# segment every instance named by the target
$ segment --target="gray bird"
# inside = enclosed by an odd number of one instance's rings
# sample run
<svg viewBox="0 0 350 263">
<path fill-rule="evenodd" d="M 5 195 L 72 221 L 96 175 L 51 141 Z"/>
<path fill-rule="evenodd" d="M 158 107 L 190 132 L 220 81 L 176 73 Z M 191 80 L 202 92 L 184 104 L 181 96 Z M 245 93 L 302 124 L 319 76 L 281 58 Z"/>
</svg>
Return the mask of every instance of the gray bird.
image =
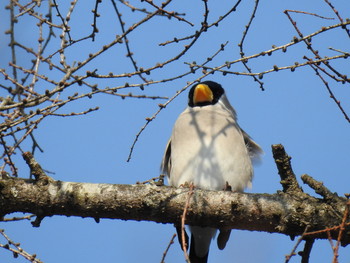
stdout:
<svg viewBox="0 0 350 263">
<path fill-rule="evenodd" d="M 237 122 L 236 112 L 229 102 L 221 85 L 212 81 L 205 81 L 193 86 L 189 93 L 188 107 L 181 113 L 174 125 L 171 136 L 166 148 L 161 165 L 162 172 L 168 176 L 169 185 L 177 187 L 186 183 L 192 184 L 197 188 L 211 190 L 229 190 L 241 192 L 252 183 L 253 172 L 252 161 L 258 159 L 262 151 L 259 145 L 252 140 L 246 132 L 241 129 Z M 208 227 L 190 226 L 191 236 L 190 252 L 189 256 L 191 263 L 203 263 L 207 262 L 211 239 L 215 237 L 217 229 Z M 219 249 L 224 249 L 229 238 L 231 230 L 221 228 L 217 241 Z M 181 244 L 180 227 L 177 227 L 179 240 Z"/>
</svg>

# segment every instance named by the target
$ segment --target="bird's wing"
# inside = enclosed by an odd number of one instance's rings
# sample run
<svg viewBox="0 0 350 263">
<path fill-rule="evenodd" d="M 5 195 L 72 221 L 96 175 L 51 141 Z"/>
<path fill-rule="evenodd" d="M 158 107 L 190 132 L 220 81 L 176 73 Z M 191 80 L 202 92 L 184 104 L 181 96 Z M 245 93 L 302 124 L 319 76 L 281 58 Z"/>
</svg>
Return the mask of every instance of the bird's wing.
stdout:
<svg viewBox="0 0 350 263">
<path fill-rule="evenodd" d="M 251 159 L 254 163 L 259 163 L 260 161 L 261 156 L 263 153 L 263 151 L 259 145 L 254 141 L 252 139 L 242 128 L 240 128 L 237 122 L 237 116 L 236 112 L 230 103 L 224 93 L 221 99 L 221 101 L 224 106 L 231 114 L 231 115 L 236 123 L 236 124 L 241 131 L 242 134 Z"/>
<path fill-rule="evenodd" d="M 250 157 L 253 162 L 259 162 L 262 154 L 263 154 L 263 151 L 259 145 L 254 141 L 252 139 L 242 128 L 241 130 L 242 134 L 244 139 L 244 141 L 248 150 L 249 154 Z"/>
<path fill-rule="evenodd" d="M 171 161 L 171 141 L 169 138 L 169 140 L 166 147 L 161 164 L 161 172 L 169 177 L 170 177 Z"/>
</svg>

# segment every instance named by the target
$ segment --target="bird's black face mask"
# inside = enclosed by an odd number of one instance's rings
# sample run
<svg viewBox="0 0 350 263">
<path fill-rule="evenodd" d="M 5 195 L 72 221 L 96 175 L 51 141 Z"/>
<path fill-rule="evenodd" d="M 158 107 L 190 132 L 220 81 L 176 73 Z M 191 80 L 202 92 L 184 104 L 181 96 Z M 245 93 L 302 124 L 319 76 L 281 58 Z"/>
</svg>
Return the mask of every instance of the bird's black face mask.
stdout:
<svg viewBox="0 0 350 263">
<path fill-rule="evenodd" d="M 224 90 L 221 85 L 215 82 L 211 81 L 207 81 L 199 83 L 193 86 L 192 87 L 189 93 L 189 100 L 188 104 L 190 107 L 194 107 L 199 106 L 199 107 L 216 104 L 223 94 Z"/>
</svg>

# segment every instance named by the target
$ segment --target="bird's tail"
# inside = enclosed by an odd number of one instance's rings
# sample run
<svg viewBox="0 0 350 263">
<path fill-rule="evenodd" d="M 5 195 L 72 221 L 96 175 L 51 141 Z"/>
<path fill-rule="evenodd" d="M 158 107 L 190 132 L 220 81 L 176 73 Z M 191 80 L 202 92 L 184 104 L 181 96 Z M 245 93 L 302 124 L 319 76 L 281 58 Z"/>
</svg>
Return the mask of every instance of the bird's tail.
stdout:
<svg viewBox="0 0 350 263">
<path fill-rule="evenodd" d="M 217 230 L 213 228 L 205 227 L 191 226 L 190 229 L 192 234 L 191 234 L 190 255 L 189 253 L 190 262 L 193 263 L 207 263 L 211 239 L 215 236 Z"/>
<path fill-rule="evenodd" d="M 209 251 L 202 257 L 197 256 L 195 249 L 195 239 L 192 233 L 191 238 L 191 243 L 190 247 L 189 258 L 191 263 L 207 263 Z"/>
</svg>

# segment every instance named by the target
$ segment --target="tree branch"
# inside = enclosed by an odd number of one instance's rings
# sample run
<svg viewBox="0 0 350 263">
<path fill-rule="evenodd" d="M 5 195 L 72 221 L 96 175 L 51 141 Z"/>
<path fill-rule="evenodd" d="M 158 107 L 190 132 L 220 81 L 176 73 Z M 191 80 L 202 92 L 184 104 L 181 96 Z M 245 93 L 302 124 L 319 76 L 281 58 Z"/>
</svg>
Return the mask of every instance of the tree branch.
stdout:
<svg viewBox="0 0 350 263">
<path fill-rule="evenodd" d="M 58 215 L 113 219 L 154 221 L 160 223 L 179 223 L 186 203 L 189 189 L 150 185 L 128 185 L 79 183 L 56 181 L 50 181 L 46 184 L 39 184 L 33 180 L 13 178 L 0 180 L 0 213 L 4 216 L 9 213 L 18 212 L 32 213 L 37 215 L 41 218 L 47 216 Z M 298 196 L 293 196 L 282 192 L 274 194 L 261 194 L 239 193 L 224 191 L 206 191 L 195 188 L 187 211 L 186 224 L 209 226 L 218 228 L 227 227 L 235 229 L 241 229 L 274 233 L 280 233 L 292 236 L 302 235 L 307 225 L 309 231 L 316 231 L 329 227 L 340 226 L 346 205 L 346 199 L 339 198 L 340 202 L 333 204 L 328 204 L 322 200 L 312 197 L 307 198 Z M 344 234 L 341 241 L 343 245 L 347 245 L 350 241 L 348 233 L 350 227 L 346 223 Z M 313 238 L 328 238 L 326 232 L 314 234 Z M 338 238 L 338 228 L 333 228 L 331 235 L 334 240 Z"/>
<path fill-rule="evenodd" d="M 188 188 L 176 188 L 151 184 L 122 185 L 118 184 L 98 184 L 55 181 L 44 173 L 40 165 L 29 152 L 22 154 L 35 176 L 35 180 L 10 177 L 3 177 L 0 181 L 0 217 L 16 212 L 32 213 L 37 216 L 32 224 L 37 228 L 45 217 L 56 215 L 87 217 L 94 218 L 98 223 L 100 218 L 146 221 L 152 221 L 160 223 L 172 223 L 178 225 L 186 215 L 186 224 L 193 225 L 208 226 L 218 228 L 227 228 L 285 234 L 294 237 L 300 235 L 302 239 L 308 240 L 317 238 L 337 240 L 337 244 L 347 245 L 350 241 L 348 204 L 348 200 L 333 193 L 322 184 L 307 175 L 302 175 L 303 181 L 324 198 L 316 198 L 304 192 L 298 183 L 292 169 L 290 159 L 282 145 L 273 145 L 272 149 L 276 164 L 282 181 L 283 191 L 279 191 L 275 194 L 261 194 L 239 193 L 228 191 L 212 191 Z"/>
</svg>

